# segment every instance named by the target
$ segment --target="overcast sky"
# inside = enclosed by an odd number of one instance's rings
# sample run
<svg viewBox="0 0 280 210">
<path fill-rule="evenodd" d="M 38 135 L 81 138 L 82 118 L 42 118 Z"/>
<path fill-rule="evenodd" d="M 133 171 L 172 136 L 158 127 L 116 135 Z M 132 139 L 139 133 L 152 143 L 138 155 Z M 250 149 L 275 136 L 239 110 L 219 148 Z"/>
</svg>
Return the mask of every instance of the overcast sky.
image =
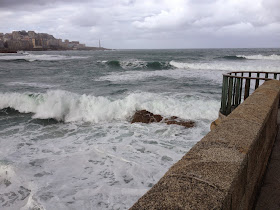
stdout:
<svg viewBox="0 0 280 210">
<path fill-rule="evenodd" d="M 206 48 L 245 47 L 280 47 L 280 0 L 0 0 L 0 32 L 6 33 L 15 30 L 33 30 L 37 32 L 45 32 L 53 35 L 57 38 L 76 40 L 85 43 L 89 46 L 97 46 L 99 38 L 104 47 L 120 49 L 156 48 Z"/>
</svg>

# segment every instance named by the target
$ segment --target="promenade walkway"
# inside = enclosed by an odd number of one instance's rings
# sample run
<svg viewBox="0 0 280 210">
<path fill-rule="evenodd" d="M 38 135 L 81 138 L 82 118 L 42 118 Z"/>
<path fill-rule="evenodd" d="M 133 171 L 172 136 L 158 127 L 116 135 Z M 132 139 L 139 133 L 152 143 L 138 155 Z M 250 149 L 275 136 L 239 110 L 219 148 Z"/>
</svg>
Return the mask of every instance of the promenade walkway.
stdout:
<svg viewBox="0 0 280 210">
<path fill-rule="evenodd" d="M 278 117 L 277 121 L 278 125 L 278 131 L 277 135 L 269 162 L 267 168 L 267 169 L 260 192 L 259 196 L 256 203 L 255 209 L 258 210 L 276 210 L 280 209 L 280 108 L 278 111 Z"/>
</svg>

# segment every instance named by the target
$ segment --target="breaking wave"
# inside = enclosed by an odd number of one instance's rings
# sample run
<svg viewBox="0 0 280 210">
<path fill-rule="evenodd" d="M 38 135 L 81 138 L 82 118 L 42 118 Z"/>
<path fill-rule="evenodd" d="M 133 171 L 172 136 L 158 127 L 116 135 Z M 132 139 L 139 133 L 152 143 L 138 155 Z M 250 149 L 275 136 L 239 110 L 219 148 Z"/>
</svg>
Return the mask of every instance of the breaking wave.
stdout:
<svg viewBox="0 0 280 210">
<path fill-rule="evenodd" d="M 247 59 L 243 56 L 238 56 L 232 55 L 234 56 L 228 56 L 218 57 L 218 59 L 223 58 L 221 59 L 232 60 L 243 60 Z"/>
<path fill-rule="evenodd" d="M 25 54 L 18 53 L 14 55 L 4 55 L 0 56 L 0 61 L 26 61 L 30 62 L 37 61 L 56 61 L 63 60 L 80 59 L 84 59 L 89 57 L 75 56 L 55 55 L 50 55 L 44 54 L 40 55 L 30 54 L 29 53 Z"/>
<path fill-rule="evenodd" d="M 280 60 L 280 55 L 274 55 L 276 54 L 268 55 L 264 55 L 258 54 L 260 55 L 232 55 L 220 57 L 214 58 L 217 59 L 234 60 L 247 60 L 245 59 L 250 60 Z"/>
<path fill-rule="evenodd" d="M 106 97 L 87 95 L 82 95 L 60 90 L 54 90 L 43 93 L 37 93 L 33 94 L 23 93 L 0 93 L 0 110 L 11 108 L 21 113 L 33 113 L 32 119 L 54 119 L 58 121 L 71 122 L 79 121 L 96 123 L 103 122 L 108 122 L 118 120 L 129 120 L 136 110 L 145 109 L 156 114 L 160 114 L 164 116 L 171 116 L 175 115 L 184 119 L 190 119 L 194 120 L 201 119 L 215 119 L 219 105 L 218 101 L 206 99 L 191 98 L 184 95 L 174 95 L 149 93 L 145 92 L 137 93 L 132 93 L 120 99 L 111 99 Z"/>
<path fill-rule="evenodd" d="M 268 55 L 264 55 L 258 54 L 260 55 L 237 55 L 237 57 L 243 57 L 247 59 L 260 60 L 280 60 L 280 55 L 274 55 L 276 54 Z"/>
<path fill-rule="evenodd" d="M 113 60 L 109 61 L 102 61 L 101 63 L 105 64 L 110 67 L 114 68 L 131 69 L 137 70 L 138 69 L 147 69 L 158 70 L 171 69 L 172 67 L 169 63 L 169 62 L 151 61 L 152 62 L 137 60 L 130 60 L 124 61 Z"/>
<path fill-rule="evenodd" d="M 277 65 L 272 66 L 270 65 L 255 63 L 250 63 L 246 64 L 241 63 L 225 62 L 197 63 L 189 63 L 172 61 L 171 60 L 170 64 L 175 67 L 181 69 L 185 69 L 204 70 L 210 70 L 229 71 L 262 71 L 275 72 L 279 72 L 279 66 Z"/>
</svg>

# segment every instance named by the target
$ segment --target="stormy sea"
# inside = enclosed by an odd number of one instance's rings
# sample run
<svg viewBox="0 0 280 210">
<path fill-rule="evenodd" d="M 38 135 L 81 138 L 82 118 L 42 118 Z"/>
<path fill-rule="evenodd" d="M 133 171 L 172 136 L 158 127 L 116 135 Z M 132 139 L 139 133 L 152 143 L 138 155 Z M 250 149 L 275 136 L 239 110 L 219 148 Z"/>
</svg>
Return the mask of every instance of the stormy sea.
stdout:
<svg viewBox="0 0 280 210">
<path fill-rule="evenodd" d="M 220 105 L 222 74 L 232 71 L 261 71 L 280 72 L 280 49 L 188 49 L 184 50 L 124 50 L 102 51 L 66 51 L 22 52 L 15 54 L 0 54 L 0 209 L 47 209 L 128 209 L 163 176 L 165 172 L 187 152 L 197 142 L 210 131 L 210 123 L 217 118 Z M 187 128 L 177 125 L 168 125 L 164 123 L 154 123 L 150 124 L 136 123 L 130 124 L 135 111 L 144 110 L 167 117 L 174 116 L 195 122 L 195 127 Z"/>
</svg>

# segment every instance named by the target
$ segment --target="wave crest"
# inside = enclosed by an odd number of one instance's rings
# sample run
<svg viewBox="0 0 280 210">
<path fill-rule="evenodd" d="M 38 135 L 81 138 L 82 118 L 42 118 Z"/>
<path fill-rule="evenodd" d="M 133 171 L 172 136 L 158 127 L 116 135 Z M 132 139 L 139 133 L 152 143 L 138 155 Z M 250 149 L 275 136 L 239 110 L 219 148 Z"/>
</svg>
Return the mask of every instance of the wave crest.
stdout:
<svg viewBox="0 0 280 210">
<path fill-rule="evenodd" d="M 152 61 L 148 61 L 134 60 L 120 61 L 116 60 L 112 60 L 110 61 L 102 61 L 101 63 L 105 64 L 110 67 L 113 68 L 132 69 L 136 70 L 139 69 L 139 70 L 144 69 L 161 70 L 170 69 L 174 68 L 168 63 L 170 62 Z"/>
<path fill-rule="evenodd" d="M 171 60 L 170 64 L 179 69 L 184 69 L 203 70 L 209 70 L 228 71 L 260 71 L 275 72 L 279 72 L 279 66 L 277 65 L 272 66 L 264 64 L 254 63 L 256 64 L 239 62 L 238 63 L 232 62 L 216 62 L 198 63 L 200 62 L 194 63 L 188 63 L 172 61 Z"/>
<path fill-rule="evenodd" d="M 234 56 L 227 56 L 219 57 L 218 60 L 220 58 L 228 60 L 245 60 L 247 59 L 243 56 L 238 56 L 232 55 Z"/>
<path fill-rule="evenodd" d="M 33 118 L 40 119 L 54 119 L 58 121 L 70 122 L 79 121 L 98 123 L 99 122 L 108 122 L 116 120 L 128 120 L 134 113 L 137 110 L 145 109 L 156 114 L 160 114 L 164 116 L 177 116 L 186 119 L 214 119 L 220 104 L 214 100 L 203 101 L 196 98 L 186 98 L 184 96 L 148 93 L 132 93 L 121 99 L 117 99 L 113 100 L 109 98 L 101 96 L 97 97 L 89 95 L 82 95 L 60 90 L 53 90 L 42 94 L 0 93 L 1 100 L 0 103 L 0 109 L 2 109 L 10 107 L 22 113 L 34 113 Z"/>
<path fill-rule="evenodd" d="M 237 57 L 243 57 L 247 59 L 260 60 L 280 60 L 280 55 L 274 55 L 276 54 L 268 55 L 264 55 L 258 54 L 260 55 L 237 55 Z"/>
</svg>

